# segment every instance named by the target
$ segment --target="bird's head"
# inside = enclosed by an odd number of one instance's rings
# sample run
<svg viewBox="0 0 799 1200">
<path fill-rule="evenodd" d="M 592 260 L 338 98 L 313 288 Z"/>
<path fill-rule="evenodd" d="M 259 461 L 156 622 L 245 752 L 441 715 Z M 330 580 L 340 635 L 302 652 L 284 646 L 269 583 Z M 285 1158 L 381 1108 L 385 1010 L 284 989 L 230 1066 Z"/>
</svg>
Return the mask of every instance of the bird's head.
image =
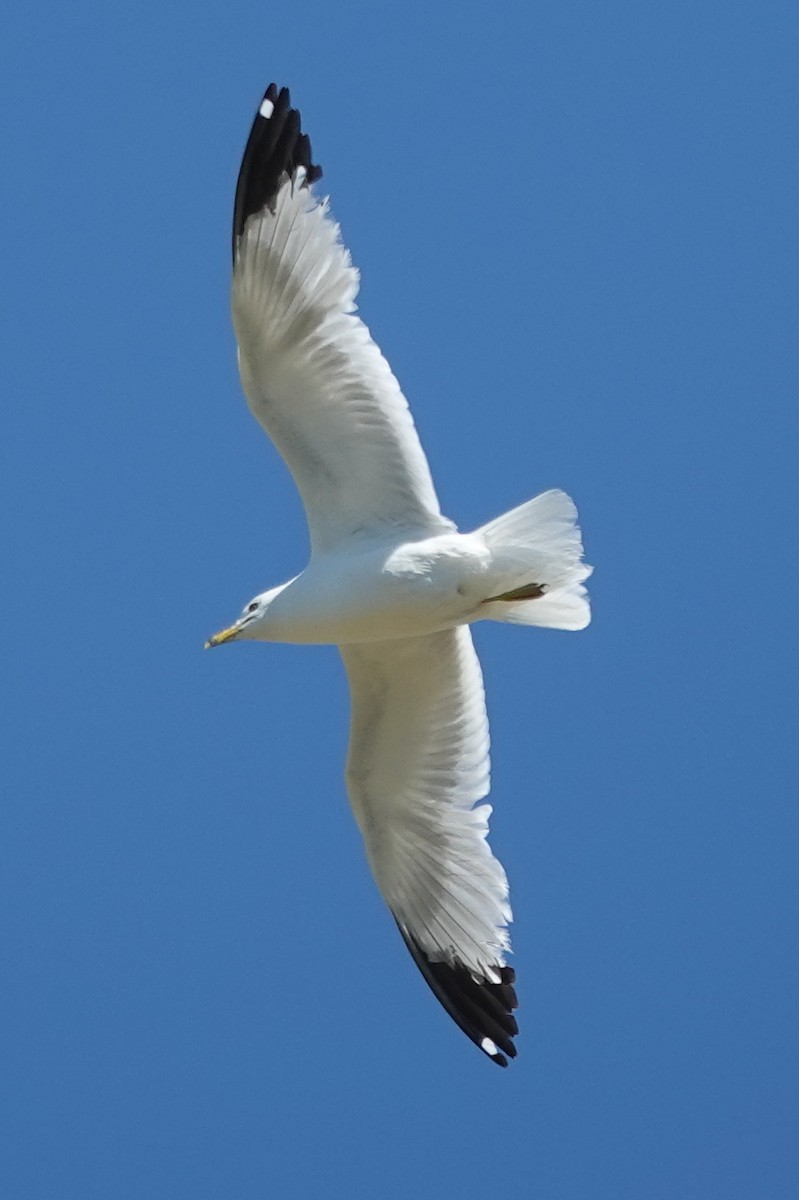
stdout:
<svg viewBox="0 0 799 1200">
<path fill-rule="evenodd" d="M 211 648 L 235 640 L 256 640 L 260 638 L 268 640 L 266 632 L 266 618 L 272 601 L 281 589 L 277 588 L 257 595 L 244 606 L 241 614 L 233 624 L 210 637 L 205 644 L 205 648 Z"/>
</svg>

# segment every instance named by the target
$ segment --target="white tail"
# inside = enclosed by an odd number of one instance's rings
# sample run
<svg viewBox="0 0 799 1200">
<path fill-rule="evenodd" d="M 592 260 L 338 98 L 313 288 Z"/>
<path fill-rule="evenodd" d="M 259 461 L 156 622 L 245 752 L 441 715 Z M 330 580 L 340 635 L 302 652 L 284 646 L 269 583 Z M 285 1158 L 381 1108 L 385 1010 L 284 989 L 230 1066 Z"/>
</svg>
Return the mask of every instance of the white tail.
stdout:
<svg viewBox="0 0 799 1200">
<path fill-rule="evenodd" d="M 574 503 L 567 494 L 559 490 L 550 490 L 502 515 L 477 530 L 492 552 L 491 589 L 480 615 L 498 621 L 571 630 L 582 629 L 590 623 L 590 605 L 583 583 L 593 569 L 582 561 L 583 547 Z M 528 598 L 512 594 L 527 589 L 534 590 L 536 584 L 543 594 Z"/>
</svg>

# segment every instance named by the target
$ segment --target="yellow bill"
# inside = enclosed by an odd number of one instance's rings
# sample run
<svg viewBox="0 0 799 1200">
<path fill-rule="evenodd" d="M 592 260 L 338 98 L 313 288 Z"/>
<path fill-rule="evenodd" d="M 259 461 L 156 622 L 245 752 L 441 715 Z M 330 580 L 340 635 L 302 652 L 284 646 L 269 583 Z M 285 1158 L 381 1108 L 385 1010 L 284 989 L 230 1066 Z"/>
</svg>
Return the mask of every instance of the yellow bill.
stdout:
<svg viewBox="0 0 799 1200">
<path fill-rule="evenodd" d="M 235 624 L 211 636 L 205 643 L 204 648 L 211 648 L 225 643 L 235 638 L 239 632 L 239 626 Z"/>
</svg>

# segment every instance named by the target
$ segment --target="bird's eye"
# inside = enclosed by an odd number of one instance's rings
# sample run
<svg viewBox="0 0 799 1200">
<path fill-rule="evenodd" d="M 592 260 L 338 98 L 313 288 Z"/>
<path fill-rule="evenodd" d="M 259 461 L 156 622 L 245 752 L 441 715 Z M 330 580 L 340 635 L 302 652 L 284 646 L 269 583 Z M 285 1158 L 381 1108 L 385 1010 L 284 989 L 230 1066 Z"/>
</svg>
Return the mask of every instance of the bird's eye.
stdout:
<svg viewBox="0 0 799 1200">
<path fill-rule="evenodd" d="M 247 606 L 246 611 L 247 613 L 251 613 L 256 611 L 258 607 L 258 601 L 253 601 Z"/>
</svg>

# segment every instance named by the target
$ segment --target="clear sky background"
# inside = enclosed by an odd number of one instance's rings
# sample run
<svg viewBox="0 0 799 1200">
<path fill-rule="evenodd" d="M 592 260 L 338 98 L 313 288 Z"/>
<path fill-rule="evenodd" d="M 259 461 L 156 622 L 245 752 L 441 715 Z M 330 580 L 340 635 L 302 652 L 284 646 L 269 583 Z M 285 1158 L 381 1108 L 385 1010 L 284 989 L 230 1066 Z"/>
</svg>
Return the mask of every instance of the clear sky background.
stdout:
<svg viewBox="0 0 799 1200">
<path fill-rule="evenodd" d="M 8 1200 L 379 1200 L 507 1196 L 540 1200 L 792 1200 L 798 1194 L 796 630 L 798 11 L 794 2 L 321 3 L 86 3 L 15 6 L 2 37 L 2 485 L 4 796 L 0 810 L 1 1195 Z M 494 735 L 493 844 L 512 880 L 520 1003 L 519 1059 L 500 1072 L 471 1046 L 428 993 L 372 883 L 342 786 L 349 702 L 335 650 L 242 645 L 204 655 L 201 644 L 253 594 L 301 569 L 307 549 L 303 513 L 287 473 L 241 399 L 228 309 L 230 208 L 242 148 L 263 87 L 272 79 L 291 85 L 362 279 L 361 310 L 408 393 L 446 511 L 466 529 L 552 485 L 576 497 L 593 576 L 594 624 L 582 635 L 487 625 L 477 629 Z"/>
</svg>

